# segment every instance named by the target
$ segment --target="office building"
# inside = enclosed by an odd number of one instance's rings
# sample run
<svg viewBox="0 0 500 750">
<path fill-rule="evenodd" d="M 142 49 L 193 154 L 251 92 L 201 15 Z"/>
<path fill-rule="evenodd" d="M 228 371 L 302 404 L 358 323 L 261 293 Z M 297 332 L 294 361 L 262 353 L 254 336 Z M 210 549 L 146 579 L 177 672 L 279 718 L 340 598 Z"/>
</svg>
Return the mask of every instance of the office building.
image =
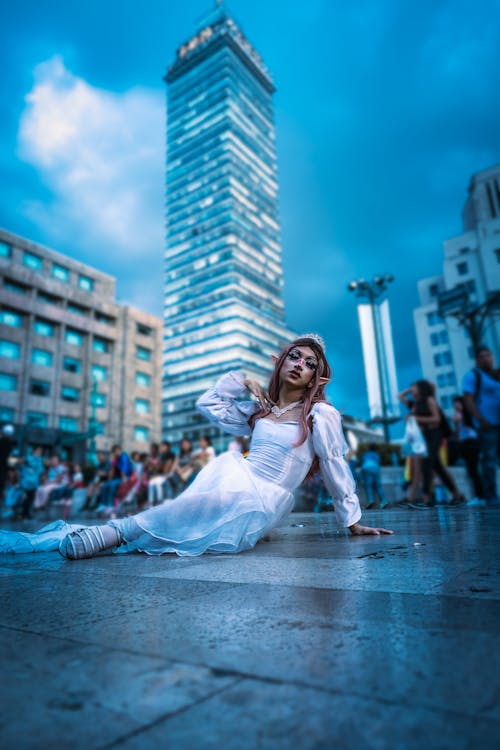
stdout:
<svg viewBox="0 0 500 750">
<path fill-rule="evenodd" d="M 165 263 L 163 390 L 163 432 L 175 443 L 183 436 L 193 439 L 208 432 L 220 448 L 224 442 L 218 430 L 207 425 L 194 408 L 195 399 L 221 375 L 231 369 L 240 369 L 265 384 L 272 369 L 271 357 L 291 335 L 286 326 L 283 301 L 283 281 L 278 204 L 277 166 L 272 98 L 275 86 L 260 56 L 221 6 L 206 18 L 193 36 L 180 47 L 165 79 L 168 85 L 167 191 L 167 243 Z"/>
<path fill-rule="evenodd" d="M 0 229 L 0 421 L 14 423 L 18 441 L 24 445 L 38 443 L 63 449 L 80 460 L 89 448 L 108 449 L 114 442 L 119 443 L 127 450 L 147 451 L 150 441 L 160 439 L 161 365 L 162 320 L 147 313 L 116 303 L 114 278 L 80 262 L 6 231 Z"/>
<path fill-rule="evenodd" d="M 463 233 L 444 241 L 443 274 L 424 279 L 418 282 L 420 306 L 413 311 L 423 377 L 436 384 L 438 398 L 443 408 L 450 412 L 454 395 L 460 392 L 463 375 L 474 366 L 474 353 L 471 341 L 465 330 L 453 316 L 440 317 L 439 312 L 439 296 L 461 286 L 467 293 L 471 307 L 482 305 L 495 294 L 500 293 L 500 164 L 472 175 L 469 187 L 469 193 L 463 212 Z M 500 360 L 500 319 L 497 311 L 491 309 L 484 329 L 483 342 L 491 348 L 498 364 Z"/>
</svg>

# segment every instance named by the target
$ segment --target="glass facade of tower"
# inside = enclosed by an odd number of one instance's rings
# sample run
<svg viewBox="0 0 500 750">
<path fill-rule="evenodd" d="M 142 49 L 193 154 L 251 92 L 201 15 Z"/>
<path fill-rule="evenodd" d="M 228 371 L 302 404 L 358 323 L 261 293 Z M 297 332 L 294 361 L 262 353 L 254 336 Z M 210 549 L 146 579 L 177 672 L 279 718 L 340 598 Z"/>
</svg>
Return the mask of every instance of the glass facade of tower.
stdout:
<svg viewBox="0 0 500 750">
<path fill-rule="evenodd" d="M 174 63 L 168 71 L 167 206 L 167 238 L 164 305 L 163 434 L 175 443 L 184 435 L 194 440 L 203 433 L 218 439 L 218 431 L 208 427 L 193 407 L 197 397 L 223 373 L 237 368 L 266 384 L 271 368 L 271 357 L 290 335 L 284 316 L 276 154 L 272 103 L 273 83 L 259 56 L 225 12 L 218 9 L 190 41 L 180 47 Z"/>
</svg>

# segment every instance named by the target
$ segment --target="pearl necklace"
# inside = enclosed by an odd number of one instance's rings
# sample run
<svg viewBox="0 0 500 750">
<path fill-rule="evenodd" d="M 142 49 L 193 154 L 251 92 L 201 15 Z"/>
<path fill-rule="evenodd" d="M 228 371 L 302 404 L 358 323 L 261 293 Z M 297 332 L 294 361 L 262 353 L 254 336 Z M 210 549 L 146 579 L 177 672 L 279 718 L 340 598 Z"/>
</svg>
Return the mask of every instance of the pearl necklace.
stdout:
<svg viewBox="0 0 500 750">
<path fill-rule="evenodd" d="M 276 405 L 271 406 L 271 412 L 278 418 L 287 412 L 301 404 L 302 404 L 302 399 L 287 405 L 281 409 Z"/>
</svg>

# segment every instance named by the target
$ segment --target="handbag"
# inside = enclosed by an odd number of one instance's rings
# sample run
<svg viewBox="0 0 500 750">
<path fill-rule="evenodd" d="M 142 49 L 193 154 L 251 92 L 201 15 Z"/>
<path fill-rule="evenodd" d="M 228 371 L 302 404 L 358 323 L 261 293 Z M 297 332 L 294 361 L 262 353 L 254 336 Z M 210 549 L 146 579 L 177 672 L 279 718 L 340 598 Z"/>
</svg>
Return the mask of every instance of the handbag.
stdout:
<svg viewBox="0 0 500 750">
<path fill-rule="evenodd" d="M 415 417 L 413 416 L 409 416 L 406 421 L 405 433 L 402 446 L 404 456 L 416 456 L 423 457 L 427 456 L 427 447 L 425 439 Z"/>
</svg>

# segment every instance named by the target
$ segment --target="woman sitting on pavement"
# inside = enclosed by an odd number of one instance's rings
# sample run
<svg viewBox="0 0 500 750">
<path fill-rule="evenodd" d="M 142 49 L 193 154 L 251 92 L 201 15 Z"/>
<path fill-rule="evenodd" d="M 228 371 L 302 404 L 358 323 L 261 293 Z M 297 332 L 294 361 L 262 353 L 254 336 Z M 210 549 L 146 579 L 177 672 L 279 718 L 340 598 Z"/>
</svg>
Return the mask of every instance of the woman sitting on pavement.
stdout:
<svg viewBox="0 0 500 750">
<path fill-rule="evenodd" d="M 334 501 L 337 521 L 354 535 L 376 535 L 393 533 L 384 529 L 360 525 L 361 512 L 352 477 L 344 458 L 347 448 L 338 411 L 326 401 L 324 390 L 331 373 L 320 337 L 308 334 L 289 343 L 275 359 L 275 367 L 266 393 L 258 383 L 237 372 L 231 372 L 219 379 L 216 385 L 199 398 L 196 408 L 216 426 L 234 435 L 253 435 L 247 459 L 235 452 L 225 452 L 207 465 L 179 498 L 128 518 L 110 521 L 105 525 L 73 530 L 66 525 L 51 528 L 40 534 L 26 535 L 4 532 L 0 536 L 0 549 L 13 551 L 31 548 L 56 549 L 55 540 L 60 534 L 59 552 L 68 559 L 81 559 L 93 556 L 104 550 L 120 547 L 124 551 L 141 551 L 151 554 L 173 553 L 191 556 L 205 553 L 234 553 L 250 549 L 290 513 L 294 505 L 294 492 L 311 469 L 318 465 Z M 238 399 L 248 390 L 255 399 L 243 401 Z"/>
</svg>

